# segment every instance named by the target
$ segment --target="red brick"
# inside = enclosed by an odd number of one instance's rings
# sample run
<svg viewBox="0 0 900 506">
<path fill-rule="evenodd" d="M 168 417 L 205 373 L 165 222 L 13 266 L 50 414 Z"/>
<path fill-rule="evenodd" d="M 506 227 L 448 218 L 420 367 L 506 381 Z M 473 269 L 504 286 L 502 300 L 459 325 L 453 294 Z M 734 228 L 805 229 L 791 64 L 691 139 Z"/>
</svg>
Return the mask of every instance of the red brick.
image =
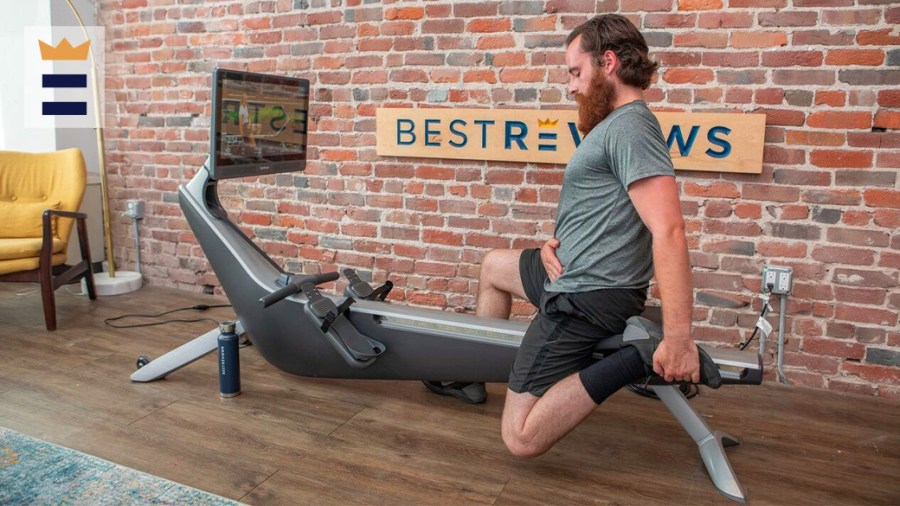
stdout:
<svg viewBox="0 0 900 506">
<path fill-rule="evenodd" d="M 767 163 L 787 165 L 801 165 L 806 163 L 805 152 L 799 149 L 787 149 L 772 145 L 764 147 L 763 163 Z"/>
<path fill-rule="evenodd" d="M 724 12 L 722 13 L 704 13 L 699 16 L 698 26 L 701 28 L 717 29 L 726 28 L 750 28 L 753 24 L 753 14 L 748 12 Z"/>
<path fill-rule="evenodd" d="M 900 228 L 900 211 L 882 210 L 875 210 L 873 222 L 878 226 L 892 229 Z"/>
<path fill-rule="evenodd" d="M 845 373 L 855 375 L 868 381 L 879 383 L 885 383 L 900 384 L 900 368 L 883 366 L 874 364 L 869 364 L 850 362 L 843 362 L 841 368 Z"/>
<path fill-rule="evenodd" d="M 510 19 L 474 19 L 467 24 L 466 30 L 473 33 L 496 32 L 503 32 L 511 30 Z"/>
<path fill-rule="evenodd" d="M 892 29 L 875 30 L 871 31 L 863 30 L 858 32 L 856 40 L 859 45 L 895 46 L 900 45 L 900 35 L 895 35 Z"/>
<path fill-rule="evenodd" d="M 736 198 L 740 197 L 740 193 L 735 185 L 731 183 L 712 183 L 708 185 L 700 185 L 696 183 L 692 183 L 686 182 L 683 187 L 685 194 L 693 196 L 729 198 Z"/>
<path fill-rule="evenodd" d="M 872 219 L 872 213 L 863 211 L 844 211 L 842 214 L 841 222 L 847 225 L 851 226 L 866 227 Z"/>
<path fill-rule="evenodd" d="M 713 67 L 724 67 L 728 68 L 747 67 L 755 67 L 759 65 L 759 57 L 756 51 L 751 52 L 707 52 L 702 54 L 702 61 L 703 65 Z"/>
<path fill-rule="evenodd" d="M 872 152 L 866 151 L 830 150 L 813 150 L 810 157 L 810 162 L 814 165 L 819 167 L 840 168 L 867 168 L 872 167 Z"/>
<path fill-rule="evenodd" d="M 888 310 L 843 304 L 837 304 L 835 307 L 835 319 L 840 320 L 893 327 L 897 326 L 897 312 Z"/>
<path fill-rule="evenodd" d="M 758 89 L 755 93 L 755 100 L 757 104 L 778 105 L 783 103 L 785 94 L 783 89 L 779 88 Z"/>
<path fill-rule="evenodd" d="M 767 27 L 772 26 L 815 26 L 817 23 L 818 13 L 811 11 L 783 11 L 779 12 L 760 12 L 758 16 L 759 25 Z"/>
<path fill-rule="evenodd" d="M 875 257 L 874 252 L 868 249 L 847 248 L 834 246 L 816 246 L 811 253 L 813 259 L 823 262 L 840 264 L 863 265 L 873 265 Z"/>
<path fill-rule="evenodd" d="M 900 111 L 895 111 L 879 110 L 875 115 L 873 126 L 878 128 L 893 129 L 900 129 Z"/>
<path fill-rule="evenodd" d="M 781 202 L 794 202 L 798 201 L 800 192 L 798 188 L 775 185 L 744 184 L 742 190 L 742 198 L 752 200 L 759 200 Z"/>
<path fill-rule="evenodd" d="M 663 11 L 668 11 L 672 9 L 672 4 L 671 0 L 620 0 L 620 12 L 640 12 Z M 595 6 L 595 2 L 586 2 L 589 9 L 587 12 L 594 12 Z"/>
<path fill-rule="evenodd" d="M 797 8 L 804 7 L 833 7 L 850 6 L 854 4 L 854 0 L 793 0 L 792 5 Z"/>
<path fill-rule="evenodd" d="M 823 59 L 823 53 L 820 51 L 767 51 L 762 53 L 762 66 L 781 67 L 799 66 L 816 67 L 821 66 Z"/>
<path fill-rule="evenodd" d="M 883 107 L 900 107 L 900 90 L 882 90 L 878 92 L 877 99 L 878 104 Z"/>
<path fill-rule="evenodd" d="M 781 85 L 815 85 L 827 86 L 835 84 L 835 72 L 832 70 L 799 70 L 779 69 L 772 72 L 772 82 Z"/>
<path fill-rule="evenodd" d="M 387 8 L 384 13 L 384 18 L 389 20 L 398 19 L 404 19 L 415 20 L 422 19 L 425 15 L 424 9 L 420 7 L 406 7 L 402 8 Z"/>
<path fill-rule="evenodd" d="M 673 84 L 684 84 L 688 83 L 697 84 L 704 84 L 714 80 L 714 75 L 712 70 L 695 68 L 669 68 L 664 72 L 663 79 L 667 82 Z"/>
<path fill-rule="evenodd" d="M 729 0 L 729 7 L 734 8 L 752 8 L 756 9 L 765 7 L 779 9 L 783 8 L 787 6 L 787 0 Z"/>
<path fill-rule="evenodd" d="M 802 258 L 806 256 L 807 248 L 806 244 L 802 243 L 793 243 L 767 242 L 763 241 L 758 244 L 757 251 L 762 255 L 769 257 L 783 257 Z"/>
<path fill-rule="evenodd" d="M 721 9 L 723 5 L 722 0 L 678 0 L 677 10 L 681 11 L 710 10 Z"/>
<path fill-rule="evenodd" d="M 724 48 L 727 44 L 727 34 L 716 32 L 694 32 L 692 33 L 683 33 L 674 35 L 674 45 L 677 47 L 692 47 L 715 48 Z"/>
<path fill-rule="evenodd" d="M 842 361 L 832 358 L 793 352 L 785 352 L 784 363 L 789 364 L 793 367 L 801 367 L 808 370 L 828 374 L 836 374 Z"/>
<path fill-rule="evenodd" d="M 738 48 L 767 48 L 783 46 L 787 46 L 787 36 L 785 32 L 768 32 L 748 31 L 746 32 L 736 31 L 731 32 L 731 47 Z"/>
<path fill-rule="evenodd" d="M 543 81 L 546 75 L 546 71 L 543 69 L 504 69 L 500 71 L 500 81 L 506 83 L 533 82 L 538 82 Z"/>
<path fill-rule="evenodd" d="M 728 202 L 718 201 L 709 201 L 705 207 L 705 216 L 715 218 L 723 218 L 731 215 L 731 206 Z"/>
<path fill-rule="evenodd" d="M 786 133 L 785 143 L 795 145 L 818 146 L 841 146 L 845 144 L 846 140 L 846 134 L 842 133 L 823 131 L 795 130 L 791 130 Z"/>
<path fill-rule="evenodd" d="M 883 51 L 879 50 L 851 50 L 847 49 L 843 50 L 840 49 L 836 50 L 829 50 L 826 55 L 825 64 L 841 66 L 850 65 L 861 65 L 872 66 L 881 65 L 884 61 L 885 56 Z"/>
<path fill-rule="evenodd" d="M 644 15 L 644 28 L 690 28 L 695 26 L 697 18 L 696 14 L 657 14 L 653 13 Z"/>
<path fill-rule="evenodd" d="M 739 203 L 734 206 L 734 213 L 738 218 L 747 219 L 759 219 L 761 216 L 761 205 L 750 203 Z"/>
<path fill-rule="evenodd" d="M 453 9 L 454 16 L 461 17 L 473 17 L 496 16 L 498 12 L 498 7 L 496 2 L 485 2 L 463 3 L 458 3 L 454 2 Z"/>
<path fill-rule="evenodd" d="M 809 216 L 809 208 L 804 205 L 785 205 L 780 207 L 780 212 L 778 217 L 782 220 L 806 220 Z"/>
<path fill-rule="evenodd" d="M 726 103 L 733 103 L 748 104 L 752 102 L 752 90 L 743 88 L 730 88 L 726 90 L 725 99 Z"/>
<path fill-rule="evenodd" d="M 792 44 L 794 47 L 807 45 L 838 46 L 846 46 L 852 44 L 857 33 L 852 30 L 846 30 L 834 32 L 827 30 L 809 30 L 807 31 L 793 31 Z"/>
<path fill-rule="evenodd" d="M 881 305 L 885 302 L 887 293 L 885 289 L 876 289 L 854 288 L 843 286 L 835 286 L 834 288 L 836 301 L 858 304 Z"/>
<path fill-rule="evenodd" d="M 846 101 L 846 93 L 843 91 L 819 90 L 821 91 L 816 91 L 814 103 L 816 105 L 827 105 L 835 107 L 840 107 L 845 105 Z"/>
<path fill-rule="evenodd" d="M 827 385 L 827 389 L 834 391 L 853 394 L 874 396 L 876 394 L 877 390 L 876 386 L 867 383 L 856 381 L 852 381 L 841 379 L 829 379 Z"/>
<path fill-rule="evenodd" d="M 881 18 L 883 10 L 875 9 L 848 9 L 846 10 L 827 10 L 823 11 L 823 20 L 825 24 L 838 25 L 868 25 L 877 24 Z"/>
<path fill-rule="evenodd" d="M 556 27 L 557 16 L 554 15 L 537 18 L 517 19 L 514 25 L 514 30 L 517 32 L 541 32 L 554 31 Z"/>
<path fill-rule="evenodd" d="M 497 82 L 496 73 L 492 70 L 468 70 L 463 76 L 463 82 L 485 82 L 493 84 Z"/>
<path fill-rule="evenodd" d="M 807 117 L 803 111 L 786 109 L 774 109 L 760 108 L 753 111 L 755 113 L 762 113 L 766 114 L 766 125 L 802 126 Z"/>
<path fill-rule="evenodd" d="M 890 241 L 890 235 L 886 233 L 875 230 L 866 230 L 839 228 L 829 228 L 827 237 L 830 242 L 835 242 L 857 246 L 882 247 L 888 246 Z"/>
<path fill-rule="evenodd" d="M 814 128 L 864 129 L 871 128 L 872 113 L 864 112 L 836 111 L 818 111 L 810 114 L 807 118 L 807 125 Z"/>
<path fill-rule="evenodd" d="M 868 189 L 863 193 L 865 205 L 872 207 L 879 207 L 900 208 L 900 191 L 875 189 Z"/>
<path fill-rule="evenodd" d="M 803 351 L 817 355 L 823 355 L 843 358 L 858 359 L 862 359 L 865 353 L 865 346 L 859 343 L 833 340 L 825 338 L 807 337 L 803 339 L 801 347 Z"/>
</svg>

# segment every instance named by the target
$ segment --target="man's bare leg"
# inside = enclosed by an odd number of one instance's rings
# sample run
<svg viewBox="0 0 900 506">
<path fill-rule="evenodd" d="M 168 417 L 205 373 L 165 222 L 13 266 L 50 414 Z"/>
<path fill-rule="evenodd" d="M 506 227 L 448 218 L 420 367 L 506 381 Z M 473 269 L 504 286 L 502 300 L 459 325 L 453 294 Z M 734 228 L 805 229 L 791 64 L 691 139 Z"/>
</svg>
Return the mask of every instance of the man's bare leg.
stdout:
<svg viewBox="0 0 900 506">
<path fill-rule="evenodd" d="M 518 393 L 508 390 L 502 417 L 502 437 L 510 452 L 517 456 L 526 457 L 535 457 L 544 453 L 588 416 L 597 405 L 586 392 L 577 372 L 558 382 L 541 397 L 528 393 Z"/>
<path fill-rule="evenodd" d="M 496 249 L 490 251 L 483 259 L 479 277 L 479 290 L 476 307 L 476 315 L 482 317 L 489 317 L 506 319 L 510 317 L 512 298 L 513 294 L 521 298 L 526 298 L 519 270 L 519 259 L 523 250 Z"/>
</svg>

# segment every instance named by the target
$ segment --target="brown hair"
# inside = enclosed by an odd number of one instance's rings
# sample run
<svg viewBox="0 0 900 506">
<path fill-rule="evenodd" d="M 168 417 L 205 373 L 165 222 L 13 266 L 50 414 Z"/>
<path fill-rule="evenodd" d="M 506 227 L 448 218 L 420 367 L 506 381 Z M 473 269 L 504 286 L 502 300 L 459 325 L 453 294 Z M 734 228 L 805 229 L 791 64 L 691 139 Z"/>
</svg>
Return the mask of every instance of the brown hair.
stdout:
<svg viewBox="0 0 900 506">
<path fill-rule="evenodd" d="M 566 38 L 566 48 L 578 37 L 581 36 L 580 47 L 582 51 L 591 53 L 594 65 L 603 66 L 603 53 L 609 50 L 616 54 L 620 64 L 616 73 L 623 83 L 643 89 L 647 89 L 653 74 L 660 65 L 648 57 L 649 49 L 643 36 L 633 24 L 626 17 L 616 14 L 606 14 L 597 16 L 575 28 Z"/>
</svg>

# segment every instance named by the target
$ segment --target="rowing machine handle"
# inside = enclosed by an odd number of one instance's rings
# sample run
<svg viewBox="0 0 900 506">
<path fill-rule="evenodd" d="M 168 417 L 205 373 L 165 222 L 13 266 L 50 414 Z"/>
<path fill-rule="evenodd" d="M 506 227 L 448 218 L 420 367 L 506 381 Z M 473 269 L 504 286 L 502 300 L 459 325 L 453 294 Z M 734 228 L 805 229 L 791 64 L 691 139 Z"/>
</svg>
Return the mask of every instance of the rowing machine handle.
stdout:
<svg viewBox="0 0 900 506">
<path fill-rule="evenodd" d="M 338 272 L 329 272 L 315 275 L 301 275 L 293 276 L 288 284 L 282 288 L 259 299 L 260 303 L 266 308 L 292 295 L 301 291 L 301 286 L 306 283 L 310 283 L 317 285 L 339 279 L 340 275 Z"/>
</svg>

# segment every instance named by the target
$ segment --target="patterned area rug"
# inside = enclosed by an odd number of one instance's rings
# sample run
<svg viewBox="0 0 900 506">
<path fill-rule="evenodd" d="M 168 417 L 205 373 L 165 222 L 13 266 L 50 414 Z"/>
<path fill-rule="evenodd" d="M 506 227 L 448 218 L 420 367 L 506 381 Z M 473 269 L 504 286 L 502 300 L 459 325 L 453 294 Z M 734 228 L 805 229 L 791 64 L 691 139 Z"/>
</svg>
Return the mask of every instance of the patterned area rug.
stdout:
<svg viewBox="0 0 900 506">
<path fill-rule="evenodd" d="M 114 504 L 195 505 L 237 505 L 242 504 L 231 500 L 122 466 L 105 460 L 37 439 L 0 427 L 0 505 L 67 504 L 100 505 Z"/>
</svg>

